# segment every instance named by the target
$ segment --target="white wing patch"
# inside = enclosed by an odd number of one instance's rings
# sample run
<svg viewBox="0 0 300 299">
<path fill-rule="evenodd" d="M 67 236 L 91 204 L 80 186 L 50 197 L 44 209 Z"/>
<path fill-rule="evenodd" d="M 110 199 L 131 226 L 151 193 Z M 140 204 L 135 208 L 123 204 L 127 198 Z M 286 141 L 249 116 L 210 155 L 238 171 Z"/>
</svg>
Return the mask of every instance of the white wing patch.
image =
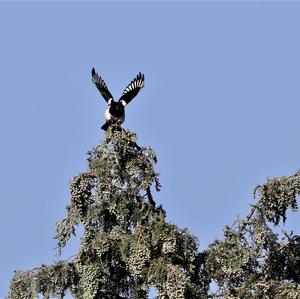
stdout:
<svg viewBox="0 0 300 299">
<path fill-rule="evenodd" d="M 111 120 L 112 116 L 109 111 L 109 107 L 108 107 L 105 112 L 105 116 L 106 120 Z"/>
</svg>

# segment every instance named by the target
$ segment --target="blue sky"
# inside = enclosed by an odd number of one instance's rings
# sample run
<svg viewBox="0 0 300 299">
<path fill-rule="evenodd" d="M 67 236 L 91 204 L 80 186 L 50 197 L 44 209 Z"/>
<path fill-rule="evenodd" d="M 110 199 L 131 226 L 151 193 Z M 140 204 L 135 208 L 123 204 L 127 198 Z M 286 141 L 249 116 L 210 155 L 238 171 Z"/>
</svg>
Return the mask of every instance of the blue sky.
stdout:
<svg viewBox="0 0 300 299">
<path fill-rule="evenodd" d="M 300 3 L 293 2 L 46 2 L 0 2 L 0 9 L 0 104 L 0 161 L 1 165 L 0 256 L 0 299 L 8 293 L 8 284 L 14 270 L 23 270 L 55 261 L 55 222 L 64 217 L 69 198 L 69 181 L 80 172 L 86 170 L 86 152 L 100 142 L 104 136 L 100 128 L 104 120 L 105 103 L 91 82 L 90 71 L 93 66 L 105 80 L 116 99 L 140 70 L 145 74 L 146 85 L 140 94 L 127 108 L 127 117 L 124 127 L 137 132 L 140 145 L 153 147 L 159 158 L 158 168 L 163 190 L 154 197 L 166 209 L 169 221 L 186 228 L 199 237 L 201 251 L 217 237 L 221 237 L 224 225 L 231 224 L 237 215 L 245 216 L 252 201 L 252 189 L 270 177 L 293 174 L 300 166 L 299 112 L 300 108 L 300 19 L 299 15 Z M 285 227 L 299 233 L 299 214 L 293 214 Z M 72 240 L 63 253 L 64 258 L 77 252 L 78 241 Z"/>
</svg>

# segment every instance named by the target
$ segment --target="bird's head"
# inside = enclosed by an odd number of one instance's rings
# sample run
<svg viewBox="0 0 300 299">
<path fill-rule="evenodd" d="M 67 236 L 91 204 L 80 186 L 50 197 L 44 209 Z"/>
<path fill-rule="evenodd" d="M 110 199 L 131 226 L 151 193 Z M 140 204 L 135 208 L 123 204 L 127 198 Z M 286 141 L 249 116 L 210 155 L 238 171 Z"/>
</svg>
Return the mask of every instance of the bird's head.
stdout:
<svg viewBox="0 0 300 299">
<path fill-rule="evenodd" d="M 111 105 L 115 110 L 122 111 L 124 110 L 124 107 L 122 103 L 121 102 L 117 102 L 113 101 L 111 104 Z"/>
</svg>

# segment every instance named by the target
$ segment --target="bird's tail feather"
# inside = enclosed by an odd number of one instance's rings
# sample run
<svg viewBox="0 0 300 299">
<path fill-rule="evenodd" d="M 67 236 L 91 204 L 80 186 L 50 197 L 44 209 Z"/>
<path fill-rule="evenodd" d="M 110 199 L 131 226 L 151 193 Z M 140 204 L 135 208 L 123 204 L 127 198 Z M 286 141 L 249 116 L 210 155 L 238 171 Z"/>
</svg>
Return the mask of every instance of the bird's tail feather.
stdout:
<svg viewBox="0 0 300 299">
<path fill-rule="evenodd" d="M 110 125 L 110 123 L 109 122 L 105 122 L 102 126 L 101 129 L 105 131 L 107 131 L 107 130 Z"/>
</svg>

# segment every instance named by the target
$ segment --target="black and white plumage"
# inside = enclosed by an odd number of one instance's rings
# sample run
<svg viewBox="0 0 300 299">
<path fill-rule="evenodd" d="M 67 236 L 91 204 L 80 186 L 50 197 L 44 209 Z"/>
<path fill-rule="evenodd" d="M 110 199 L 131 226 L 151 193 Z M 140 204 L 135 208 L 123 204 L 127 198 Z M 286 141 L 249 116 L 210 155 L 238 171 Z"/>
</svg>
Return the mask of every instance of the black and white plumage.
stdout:
<svg viewBox="0 0 300 299">
<path fill-rule="evenodd" d="M 93 67 L 91 74 L 92 74 L 92 81 L 96 86 L 102 96 L 108 104 L 108 107 L 105 112 L 106 123 L 100 128 L 106 131 L 112 123 L 117 123 L 122 124 L 125 119 L 125 107 L 139 92 L 144 86 L 144 75 L 140 73 L 135 78 L 124 90 L 122 95 L 118 101 L 114 101 L 113 97 L 108 89 L 107 85 L 101 77 L 97 73 Z"/>
</svg>

